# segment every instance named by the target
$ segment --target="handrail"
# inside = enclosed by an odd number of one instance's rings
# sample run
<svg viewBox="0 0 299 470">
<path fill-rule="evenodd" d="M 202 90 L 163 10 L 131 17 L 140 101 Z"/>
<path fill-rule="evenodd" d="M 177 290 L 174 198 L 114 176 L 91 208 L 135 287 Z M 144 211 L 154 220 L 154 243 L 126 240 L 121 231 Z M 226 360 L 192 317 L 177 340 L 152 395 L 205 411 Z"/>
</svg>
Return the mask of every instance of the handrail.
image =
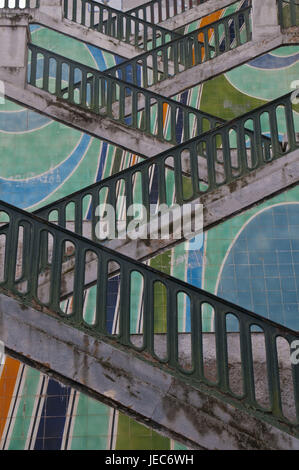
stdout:
<svg viewBox="0 0 299 470">
<path fill-rule="evenodd" d="M 291 27 L 299 25 L 299 4 L 298 0 L 277 0 L 278 2 L 278 8 L 279 22 L 283 28 Z"/>
<path fill-rule="evenodd" d="M 127 43 L 139 48 L 146 50 L 157 47 L 160 43 L 164 44 L 182 35 L 164 28 L 154 23 L 151 23 L 124 12 L 91 0 L 64 0 L 64 18 L 100 32 L 116 39 Z"/>
<path fill-rule="evenodd" d="M 222 398 L 274 425 L 298 436 L 299 404 L 299 367 L 292 364 L 293 384 L 290 394 L 296 405 L 296 418 L 290 420 L 284 413 L 282 405 L 282 396 L 277 346 L 277 337 L 285 339 L 291 347 L 293 341 L 298 341 L 299 334 L 294 331 L 195 287 L 124 256 L 28 213 L 1 201 L 0 212 L 5 213 L 9 220 L 8 227 L 2 247 L 5 251 L 3 278 L 0 283 L 0 289 L 3 293 L 19 298 L 22 303 L 42 310 L 47 314 L 55 313 L 65 323 L 103 340 L 112 340 L 138 354 L 144 353 L 143 359 L 153 364 L 158 364 L 167 372 L 186 380 L 195 387 L 206 385 L 220 393 Z M 269 398 L 269 406 L 261 405 L 256 396 L 253 353 L 251 342 L 252 327 L 261 329 L 265 340 L 267 373 Z M 240 341 L 243 392 L 239 396 L 232 391 L 229 375 L 228 338 L 228 316 L 233 315 L 237 322 Z M 180 361 L 180 349 L 178 337 L 178 297 L 183 294 L 189 299 L 191 320 L 191 364 L 189 368 Z M 203 329 L 202 320 L 207 308 L 213 310 L 215 334 L 217 378 L 215 382 L 208 379 L 205 373 L 205 360 L 203 352 Z M 155 346 L 155 329 L 154 325 L 155 305 L 155 288 L 163 285 L 166 293 L 167 327 L 166 325 L 167 348 L 165 358 L 158 355 Z M 139 347 L 133 343 L 131 324 L 131 288 L 136 272 L 143 280 L 142 310 L 143 314 L 143 344 Z M 98 266 L 95 286 L 97 298 L 95 317 L 91 323 L 84 318 L 85 265 L 87 257 L 90 252 L 96 258 Z M 107 302 L 108 280 L 112 262 L 117 268 L 120 281 L 119 326 L 117 334 L 112 335 L 108 327 Z M 65 313 L 61 308 L 60 300 L 63 277 L 62 271 L 67 249 L 70 244 L 73 248 L 73 261 L 74 277 L 71 313 Z M 41 299 L 38 286 L 41 273 L 41 259 L 44 241 L 51 239 L 52 251 L 48 266 L 49 274 L 48 299 Z M 19 249 L 19 234 L 21 229 L 23 236 L 22 265 L 21 274 L 17 277 L 16 271 Z"/>
<path fill-rule="evenodd" d="M 133 15 L 146 21 L 157 24 L 167 20 L 187 11 L 197 6 L 207 2 L 208 0 L 153 0 L 127 11 L 128 14 Z"/>
<path fill-rule="evenodd" d="M 252 40 L 251 27 L 251 15 L 252 7 L 250 6 L 241 9 L 216 21 L 149 51 L 143 53 L 109 69 L 106 72 L 127 82 L 132 83 L 137 85 L 137 80 L 141 80 L 140 86 L 147 88 L 202 63 L 209 61 Z M 234 26 L 235 36 L 231 38 L 230 31 L 230 26 Z M 244 30 L 242 35 L 241 33 L 242 27 Z M 210 44 L 213 38 L 214 44 Z"/>
<path fill-rule="evenodd" d="M 28 82 L 33 86 L 38 87 L 38 79 L 42 78 L 42 89 L 49 92 L 55 81 L 53 93 L 59 98 L 102 116 L 106 116 L 119 123 L 142 131 L 163 141 L 169 142 L 175 145 L 179 143 L 176 133 L 177 112 L 181 110 L 184 132 L 184 140 L 190 140 L 190 123 L 192 119 L 197 119 L 197 135 L 201 134 L 206 128 L 213 128 L 225 121 L 211 115 L 155 93 L 111 76 L 106 73 L 84 65 L 36 45 L 29 43 L 28 47 L 31 57 L 29 76 Z M 163 117 L 166 105 L 169 111 L 171 127 L 169 136 L 164 134 Z M 42 61 L 42 76 L 38 76 L 38 59 Z M 153 111 L 157 113 L 157 128 L 153 128 Z M 144 114 L 144 120 L 139 120 L 141 108 Z M 62 86 L 62 81 L 66 82 L 66 86 Z M 69 71 L 65 74 L 65 66 Z"/>
<path fill-rule="evenodd" d="M 142 204 L 146 208 L 148 220 L 150 216 L 150 204 L 168 204 L 167 198 L 173 183 L 175 195 L 174 202 L 180 205 L 189 203 L 262 167 L 298 148 L 299 144 L 296 140 L 296 133 L 291 100 L 291 94 L 287 94 L 214 129 L 151 158 L 145 160 L 112 176 L 67 196 L 36 211 L 36 214 L 46 220 L 50 220 L 56 210 L 56 219 L 61 227 L 66 227 L 67 221 L 72 220 L 74 224 L 74 230 L 77 234 L 82 235 L 84 218 L 83 209 L 84 198 L 90 197 L 89 219 L 91 223 L 90 235 L 92 240 L 99 241 L 96 231 L 96 226 L 98 221 L 97 208 L 100 200 L 113 206 L 116 215 L 117 202 L 121 186 L 121 194 L 127 198 L 127 208 L 134 202 Z M 287 133 L 288 148 L 283 149 L 277 131 L 278 127 L 277 110 L 281 106 L 284 112 Z M 269 114 L 270 136 L 266 137 L 262 134 L 261 125 L 261 117 Z M 140 199 L 136 202 L 135 191 L 138 184 L 142 189 Z M 155 191 L 151 189 L 152 175 L 156 176 Z M 69 206 L 73 204 L 73 215 L 68 218 L 67 214 Z M 126 228 L 130 218 L 126 218 Z M 248 129 L 250 122 L 252 131 Z M 117 218 L 115 224 L 117 234 Z"/>
</svg>

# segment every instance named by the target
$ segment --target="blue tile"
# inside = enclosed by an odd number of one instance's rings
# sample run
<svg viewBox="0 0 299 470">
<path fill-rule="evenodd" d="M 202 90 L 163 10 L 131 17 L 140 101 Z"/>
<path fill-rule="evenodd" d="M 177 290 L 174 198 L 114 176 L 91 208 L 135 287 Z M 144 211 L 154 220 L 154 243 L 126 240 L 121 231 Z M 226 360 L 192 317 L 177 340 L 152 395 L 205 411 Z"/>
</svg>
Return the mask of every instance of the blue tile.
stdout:
<svg viewBox="0 0 299 470">
<path fill-rule="evenodd" d="M 269 318 L 276 322 L 281 323 L 283 322 L 284 314 L 283 306 L 281 304 L 278 304 L 274 305 L 270 305 L 269 310 Z"/>
<path fill-rule="evenodd" d="M 234 252 L 236 251 L 237 252 L 241 251 L 247 252 L 247 239 L 241 239 L 239 237 L 235 247 Z"/>
<path fill-rule="evenodd" d="M 298 331 L 299 329 L 299 316 L 298 314 L 293 316 L 288 316 L 287 320 L 286 318 L 285 326 L 296 331 Z"/>
<path fill-rule="evenodd" d="M 287 211 L 288 206 L 284 204 L 283 205 L 275 206 L 273 213 L 274 214 L 288 214 L 288 209 Z"/>
<path fill-rule="evenodd" d="M 274 224 L 279 227 L 282 227 L 288 225 L 288 218 L 287 213 L 281 214 L 283 213 L 276 213 L 278 214 L 274 214 Z"/>
<path fill-rule="evenodd" d="M 275 242 L 276 248 L 279 251 L 291 251 L 292 247 L 291 248 L 291 243 L 290 239 L 281 239 L 280 240 L 276 240 L 272 241 Z"/>
<path fill-rule="evenodd" d="M 284 305 L 284 309 L 286 316 L 286 318 L 291 317 L 291 315 L 298 315 L 299 313 L 299 305 L 296 303 L 285 303 Z"/>
<path fill-rule="evenodd" d="M 261 278 L 251 278 L 250 282 L 251 286 L 252 292 L 264 292 L 266 291 L 265 280 Z"/>
<path fill-rule="evenodd" d="M 250 272 L 249 267 L 248 265 L 236 265 L 235 268 L 236 274 L 236 278 L 239 279 L 244 279 L 249 280 L 250 276 Z"/>
<path fill-rule="evenodd" d="M 250 288 L 249 277 L 248 279 L 238 278 L 236 280 L 236 289 L 237 291 L 242 293 L 245 292 L 249 292 Z"/>
<path fill-rule="evenodd" d="M 299 205 L 284 204 L 280 206 L 276 206 L 257 215 L 244 230 L 235 245 L 228 259 L 228 263 L 233 261 L 235 265 L 223 270 L 223 274 L 221 286 L 225 288 L 226 298 L 248 309 L 284 324 L 289 323 L 298 324 L 299 320 Z M 235 274 L 235 283 L 223 283 L 226 278 L 233 278 Z M 247 253 L 246 243 L 248 247 Z"/>
<path fill-rule="evenodd" d="M 262 265 L 263 263 L 263 257 L 262 259 L 261 254 L 255 251 L 250 251 L 249 254 L 249 260 L 250 264 L 255 265 Z"/>
<path fill-rule="evenodd" d="M 265 276 L 268 277 L 279 277 L 280 273 L 280 272 L 277 265 L 274 264 L 264 265 Z"/>
<path fill-rule="evenodd" d="M 251 278 L 264 278 L 265 274 L 264 275 L 264 270 L 263 265 L 251 265 L 250 268 L 250 274 Z"/>
<path fill-rule="evenodd" d="M 299 226 L 297 225 L 290 225 L 289 228 L 289 234 L 290 238 L 295 239 L 299 239 Z"/>
<path fill-rule="evenodd" d="M 281 227 L 278 229 L 277 227 L 274 231 L 273 229 L 273 239 L 279 240 L 280 239 L 286 239 L 290 237 L 290 228 L 287 224 L 286 226 Z"/>
<path fill-rule="evenodd" d="M 282 296 L 281 292 L 272 292 L 267 295 L 269 305 L 282 305 Z"/>
<path fill-rule="evenodd" d="M 254 303 L 253 306 L 253 312 L 257 314 L 266 318 L 269 316 L 268 309 L 267 305 L 262 305 L 259 303 Z M 254 331 L 259 331 L 259 329 L 254 329 Z"/>
<path fill-rule="evenodd" d="M 250 292 L 238 292 L 238 305 L 249 310 L 252 310 L 252 297 Z"/>
<path fill-rule="evenodd" d="M 252 292 L 252 297 L 254 306 L 255 305 L 267 305 L 267 298 L 264 292 Z"/>
<path fill-rule="evenodd" d="M 235 252 L 234 255 L 234 259 L 236 266 L 237 264 L 242 265 L 248 265 L 249 263 L 249 256 L 248 252 Z"/>
<path fill-rule="evenodd" d="M 223 270 L 221 278 L 224 279 L 234 279 L 235 277 L 235 272 L 234 265 L 226 264 Z"/>
<path fill-rule="evenodd" d="M 291 246 L 293 251 L 299 251 L 299 239 L 295 240 L 297 239 L 292 238 L 291 242 Z"/>
<path fill-rule="evenodd" d="M 281 285 L 280 278 L 276 278 L 272 277 L 274 278 L 266 278 L 266 290 L 271 291 L 280 291 L 281 289 Z"/>
<path fill-rule="evenodd" d="M 295 278 L 293 277 L 286 277 L 281 279 L 281 284 L 282 290 L 287 292 L 290 291 L 295 291 L 296 289 L 296 285 Z"/>
<path fill-rule="evenodd" d="M 298 300 L 297 299 L 297 293 L 295 292 L 286 292 L 282 291 L 283 303 L 285 304 L 289 304 L 293 303 L 296 304 Z"/>
<path fill-rule="evenodd" d="M 279 265 L 279 270 L 280 276 L 281 278 L 286 277 L 292 277 L 294 274 L 294 272 L 292 264 L 283 264 Z"/>
<path fill-rule="evenodd" d="M 221 286 L 221 290 L 224 292 L 230 291 L 233 290 L 237 290 L 236 282 L 235 279 L 222 279 L 222 280 L 219 287 Z"/>
<path fill-rule="evenodd" d="M 238 305 L 238 291 L 234 290 L 228 290 L 223 293 L 223 299 L 224 299 Z"/>
<path fill-rule="evenodd" d="M 294 209 L 292 209 L 292 208 L 288 210 L 288 217 L 289 225 L 298 226 L 298 221 L 299 223 L 298 216 L 298 208 Z"/>
<path fill-rule="evenodd" d="M 279 252 L 278 253 L 278 261 L 280 265 L 283 264 L 292 264 L 292 262 L 293 260 L 291 251 L 281 251 Z"/>
<path fill-rule="evenodd" d="M 277 262 L 277 254 L 274 250 L 272 251 L 268 251 L 263 253 L 264 264 L 276 264 Z"/>
<path fill-rule="evenodd" d="M 272 211 L 270 210 L 268 211 L 264 211 L 262 215 L 262 220 L 263 226 L 268 227 L 273 225 L 274 223 L 274 215 Z"/>
</svg>

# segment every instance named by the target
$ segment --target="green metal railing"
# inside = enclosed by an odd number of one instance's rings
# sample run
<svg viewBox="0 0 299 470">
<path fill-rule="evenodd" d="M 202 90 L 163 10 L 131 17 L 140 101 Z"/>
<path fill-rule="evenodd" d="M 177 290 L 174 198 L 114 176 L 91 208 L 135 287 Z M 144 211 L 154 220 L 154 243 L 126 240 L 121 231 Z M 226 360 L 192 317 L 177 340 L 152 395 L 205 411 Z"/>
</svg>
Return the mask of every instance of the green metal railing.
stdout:
<svg viewBox="0 0 299 470">
<path fill-rule="evenodd" d="M 119 194 L 126 197 L 127 207 L 137 202 L 146 207 L 148 220 L 150 216 L 150 204 L 170 204 L 174 202 L 180 205 L 193 201 L 258 169 L 299 148 L 298 133 L 294 120 L 290 93 L 236 119 L 151 158 L 144 161 L 53 203 L 35 212 L 39 216 L 46 220 L 53 220 L 53 215 L 60 227 L 66 227 L 66 222 L 70 220 L 74 222 L 74 232 L 83 236 L 84 213 L 83 209 L 86 198 L 90 198 L 91 240 L 98 241 L 96 226 L 99 219 L 97 208 L 100 202 L 109 204 L 113 207 L 116 215 Z M 287 147 L 280 142 L 278 130 L 282 126 L 287 129 Z M 264 136 L 261 129 L 261 124 L 268 116 L 271 136 Z M 155 199 L 151 193 L 151 183 L 153 175 L 156 175 Z M 174 186 L 175 197 L 174 201 L 169 201 L 167 195 L 172 192 Z M 138 185 L 142 190 L 138 200 L 134 190 Z M 66 214 L 72 205 L 72 216 Z M 117 217 L 114 223 L 117 229 Z M 126 227 L 130 220 L 126 218 Z"/>
<path fill-rule="evenodd" d="M 2 0 L 1 4 L 0 9 L 21 9 L 38 8 L 40 4 L 40 0 Z"/>
<path fill-rule="evenodd" d="M 206 2 L 208 0 L 153 0 L 131 10 L 127 11 L 128 14 L 133 15 L 146 21 L 157 24 L 174 17 L 191 9 Z"/>
<path fill-rule="evenodd" d="M 150 23 L 129 14 L 91 0 L 64 0 L 64 17 L 70 20 L 114 38 L 145 50 L 157 47 L 158 45 L 166 43 L 181 36 L 180 34 L 166 29 L 154 23 Z"/>
<path fill-rule="evenodd" d="M 0 249 L 5 252 L 4 261 L 0 268 L 0 291 L 18 297 L 23 303 L 55 313 L 62 321 L 102 339 L 113 340 L 156 364 L 165 370 L 180 377 L 196 387 L 207 386 L 225 400 L 299 437 L 299 367 L 291 365 L 293 385 L 290 398 L 295 402 L 296 413 L 292 420 L 285 414 L 283 407 L 283 387 L 278 359 L 277 338 L 283 338 L 289 345 L 299 338 L 299 334 L 280 325 L 110 250 L 97 243 L 96 226 L 98 222 L 97 207 L 103 200 L 116 208 L 120 184 L 129 205 L 135 201 L 135 188 L 138 180 L 141 187 L 141 202 L 150 214 L 152 174 L 156 174 L 158 181 L 156 204 L 168 203 L 167 176 L 172 175 L 175 191 L 175 202 L 183 205 L 234 181 L 299 148 L 291 94 L 286 95 L 228 123 L 137 86 L 137 74 L 142 69 L 144 87 L 163 79 L 241 45 L 241 21 L 245 26 L 245 43 L 251 39 L 250 24 L 250 8 L 246 8 L 186 36 L 172 41 L 130 61 L 133 84 L 128 83 L 128 69 L 116 67 L 111 73 L 121 75 L 121 80 L 32 44 L 28 45 L 31 56 L 29 83 L 83 108 L 177 145 L 176 121 L 179 110 L 182 114 L 185 142 L 169 150 L 38 210 L 33 216 L 0 200 L 0 216 L 4 213 L 8 224 L 0 229 Z M 265 378 L 269 399 L 269 406 L 262 405 L 258 398 L 252 346 L 252 327 L 261 329 L 265 341 L 267 374 Z M 230 381 L 228 347 L 228 316 L 237 320 L 240 343 L 242 374 L 240 378 L 243 392 L 235 394 Z M 179 297 L 182 293 L 189 299 L 191 323 L 191 366 L 182 365 L 179 341 Z M 213 314 L 215 334 L 217 380 L 211 381 L 206 374 L 203 341 L 203 319 L 208 309 Z M 142 312 L 143 320 L 142 345 L 137 347 L 132 338 L 131 288 L 135 272 L 143 279 Z M 163 358 L 157 354 L 155 339 L 155 289 L 157 285 L 164 287 L 166 294 L 166 353 Z M 117 334 L 111 335 L 108 325 L 108 280 L 117 274 L 120 280 L 119 301 L 119 325 Z M 126 16 L 109 18 L 109 12 L 98 22 L 90 16 L 90 24 L 120 39 Z M 73 264 L 72 307 L 68 315 L 61 306 L 65 265 L 71 259 Z M 95 317 L 92 323 L 86 321 L 84 314 L 84 293 L 93 284 L 97 297 Z M 84 219 L 83 210 L 85 197 L 90 198 L 91 241 L 82 237 Z M 97 279 L 88 284 L 86 280 L 86 263 L 90 253 L 97 262 Z M 49 277 L 48 298 L 46 301 L 39 290 L 41 279 L 46 273 Z M 164 136 L 163 117 L 166 106 L 169 112 L 171 126 L 170 137 Z M 69 204 L 73 209 L 74 234 L 65 229 Z M 282 114 L 287 134 L 287 146 L 282 145 L 279 134 Z M 143 47 L 147 48 L 148 39 L 161 38 L 162 33 L 154 30 L 143 37 Z M 264 137 L 261 124 L 265 119 L 269 122 L 270 136 Z M 198 136 L 190 140 L 190 124 L 194 119 Z M 133 42 L 137 40 L 134 34 L 146 27 L 140 23 L 134 27 Z M 228 34 L 232 23 L 235 29 L 234 43 Z M 96 14 L 91 2 L 82 0 L 84 5 Z M 51 223 L 55 210 L 59 227 Z M 153 113 L 157 118 L 157 128 L 153 130 Z M 225 47 L 220 49 L 220 40 L 225 37 Z M 213 47 L 209 42 L 211 32 L 215 40 Z M 77 6 L 71 13 L 77 19 Z M 141 109 L 144 117 L 139 119 Z"/>
<path fill-rule="evenodd" d="M 278 7 L 279 21 L 283 28 L 298 26 L 299 24 L 299 1 L 297 0 L 278 0 Z"/>
<path fill-rule="evenodd" d="M 33 44 L 28 44 L 30 69 L 28 82 L 32 85 L 54 94 L 61 99 L 102 116 L 106 116 L 117 122 L 156 137 L 161 140 L 175 144 L 179 144 L 176 132 L 176 126 L 179 110 L 183 125 L 184 132 L 183 139 L 190 140 L 190 122 L 196 118 L 197 135 L 201 134 L 205 129 L 211 129 L 222 123 L 223 120 L 152 92 L 110 76 L 105 73 L 79 63 Z M 164 132 L 164 115 L 166 108 L 169 113 L 170 128 L 169 133 Z M 140 119 L 140 110 L 143 110 L 143 119 Z M 152 126 L 155 118 L 157 122 L 157 127 Z"/>
<path fill-rule="evenodd" d="M 137 84 L 137 79 L 141 81 L 140 86 L 146 88 L 169 78 L 192 67 L 211 60 L 252 40 L 251 23 L 251 6 L 249 6 L 185 35 L 166 44 L 146 52 L 107 70 L 106 72 L 125 81 Z M 234 34 L 232 37 L 230 28 L 234 28 Z"/>
<path fill-rule="evenodd" d="M 128 13 L 124 13 L 96 3 L 91 0 L 71 0 L 70 4 L 65 0 L 64 7 L 64 16 L 73 20 L 121 40 L 128 42 L 136 46 L 141 43 L 146 52 L 109 69 L 107 73 L 126 81 L 145 88 L 176 75 L 189 68 L 210 60 L 243 44 L 247 43 L 252 39 L 251 26 L 251 6 L 239 10 L 212 23 L 183 36 L 160 28 L 150 23 L 145 23 Z M 78 2 L 82 3 L 82 10 L 78 18 Z M 235 35 L 230 35 L 232 27 Z M 150 28 L 157 28 L 153 31 L 149 32 Z M 91 8 L 87 13 L 87 6 Z M 132 26 L 134 22 L 139 21 Z M 134 32 L 132 36 L 132 27 Z"/>
<path fill-rule="evenodd" d="M 200 289 L 178 280 L 110 250 L 3 202 L 0 202 L 0 213 L 4 214 L 8 220 L 5 235 L 1 235 L 1 250 L 5 249 L 4 262 L 1 266 L 0 289 L 3 293 L 19 298 L 22 303 L 59 315 L 62 321 L 104 340 L 113 340 L 138 354 L 144 353 L 142 357 L 153 364 L 159 364 L 164 370 L 181 378 L 196 387 L 208 386 L 211 393 L 220 394 L 221 399 L 226 400 L 238 407 L 287 431 L 298 436 L 299 404 L 299 366 L 291 365 L 293 384 L 287 384 L 290 390 L 288 399 L 293 400 L 296 406 L 295 416 L 291 418 L 285 416 L 282 404 L 282 385 L 278 357 L 277 338 L 282 338 L 288 343 L 290 350 L 292 341 L 299 339 L 299 334 L 269 320 L 219 298 Z M 252 327 L 261 329 L 265 342 L 267 372 L 265 378 L 269 399 L 269 405 L 261 404 L 256 395 L 256 381 L 252 345 Z M 238 394 L 232 391 L 229 372 L 230 362 L 228 351 L 228 318 L 233 317 L 237 321 L 240 343 L 241 375 L 242 391 Z M 189 365 L 182 362 L 179 341 L 178 313 L 179 307 L 178 298 L 184 294 L 190 303 L 191 327 L 191 360 Z M 207 307 L 213 312 L 215 333 L 217 379 L 211 380 L 207 375 L 203 343 L 203 328 L 202 323 Z M 166 293 L 166 311 L 167 325 L 165 334 L 167 339 L 166 354 L 161 357 L 156 348 L 154 321 L 156 310 L 155 304 L 156 286 L 162 285 Z M 135 345 L 132 335 L 131 322 L 132 308 L 131 301 L 133 279 L 137 272 L 143 280 L 143 291 L 142 302 L 143 320 L 142 341 L 141 345 Z M 84 293 L 86 289 L 86 259 L 91 253 L 97 262 L 96 279 L 94 283 L 97 297 L 95 317 L 91 322 L 87 322 L 84 316 Z M 108 324 L 108 280 L 116 271 L 120 279 L 119 302 L 119 326 L 116 335 L 111 335 Z M 71 313 L 66 313 L 61 307 L 62 287 L 64 283 L 63 268 L 70 245 L 72 246 L 73 269 L 74 275 Z M 41 269 L 41 258 L 45 239 L 51 241 L 51 253 L 47 267 L 49 278 L 47 287 L 48 299 L 42 297 L 39 287 L 41 277 L 44 273 Z M 21 257 L 21 269 L 16 266 L 20 264 Z"/>
</svg>

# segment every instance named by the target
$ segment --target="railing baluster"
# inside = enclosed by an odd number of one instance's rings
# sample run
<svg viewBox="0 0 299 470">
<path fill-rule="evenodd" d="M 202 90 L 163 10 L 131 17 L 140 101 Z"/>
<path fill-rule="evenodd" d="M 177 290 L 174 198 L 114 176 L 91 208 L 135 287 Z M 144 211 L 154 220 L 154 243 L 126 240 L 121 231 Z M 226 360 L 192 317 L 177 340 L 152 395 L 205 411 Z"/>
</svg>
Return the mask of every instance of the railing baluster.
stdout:
<svg viewBox="0 0 299 470">
<path fill-rule="evenodd" d="M 280 381 L 280 377 L 278 359 L 277 349 L 276 342 L 276 333 L 270 329 L 265 331 L 264 338 L 265 336 L 266 359 L 269 389 L 269 395 L 272 413 L 278 418 L 282 418 L 283 416 L 281 398 Z"/>
<path fill-rule="evenodd" d="M 63 12 L 64 18 L 66 18 L 67 20 L 68 16 L 68 0 L 64 0 L 63 3 L 64 8 Z M 71 0 L 70 0 L 71 2 L 73 1 Z"/>
<path fill-rule="evenodd" d="M 50 269 L 50 286 L 49 288 L 50 292 L 49 299 L 49 304 L 50 308 L 57 312 L 61 313 L 60 304 L 61 277 L 62 261 L 62 246 L 64 242 L 63 237 L 56 233 L 55 233 L 53 242 L 52 261 Z"/>
<path fill-rule="evenodd" d="M 131 293 L 130 284 L 131 279 L 130 270 L 124 263 L 121 263 L 120 268 L 120 304 L 119 327 L 119 343 L 126 346 L 130 346 L 130 291 Z"/>
<path fill-rule="evenodd" d="M 79 235 L 83 235 L 84 234 L 83 229 L 84 229 L 83 222 L 83 216 L 82 212 L 83 208 L 82 202 L 82 198 L 79 196 L 75 201 L 75 218 L 74 229 L 75 233 Z"/>
<path fill-rule="evenodd" d="M 61 83 L 62 77 L 62 63 L 61 59 L 58 59 L 56 62 L 56 74 L 55 93 L 58 97 L 62 97 Z"/>
<path fill-rule="evenodd" d="M 254 380 L 253 359 L 252 351 L 251 336 L 250 325 L 246 319 L 242 317 L 239 317 L 240 331 L 241 362 L 243 379 L 244 389 L 244 394 L 248 403 L 254 406 L 255 404 L 255 384 Z"/>
<path fill-rule="evenodd" d="M 223 391 L 228 392 L 229 388 L 228 358 L 227 345 L 226 320 L 226 313 L 224 309 L 218 304 L 217 306 L 214 306 L 215 312 L 215 334 L 216 352 L 217 374 L 218 382 L 219 386 Z"/>
<path fill-rule="evenodd" d="M 203 348 L 203 336 L 202 327 L 201 304 L 201 300 L 200 296 L 192 295 L 191 300 L 190 313 L 191 311 L 191 338 L 192 356 L 194 371 L 194 376 L 201 381 L 204 377 L 204 371 Z"/>
<path fill-rule="evenodd" d="M 92 2 L 90 5 L 90 28 L 94 28 L 94 5 Z"/>
<path fill-rule="evenodd" d="M 148 354 L 155 356 L 154 337 L 155 332 L 154 327 L 154 291 L 153 278 L 155 277 L 147 274 L 144 278 L 144 319 L 143 323 L 144 323 L 143 329 L 144 333 L 144 347 Z"/>
<path fill-rule="evenodd" d="M 165 167 L 164 162 L 160 162 L 156 164 L 156 170 L 158 173 L 158 189 L 159 205 L 166 204 L 167 196 L 166 190 L 165 171 Z"/>
<path fill-rule="evenodd" d="M 6 283 L 9 289 L 14 291 L 15 275 L 17 260 L 18 242 L 19 220 L 18 218 L 12 218 L 12 214 L 9 214 L 10 218 L 7 236 L 6 240 L 5 261 L 5 273 Z"/>
<path fill-rule="evenodd" d="M 82 25 L 86 25 L 86 2 L 85 0 L 81 0 L 81 23 Z"/>
<path fill-rule="evenodd" d="M 49 62 L 50 58 L 48 54 L 47 56 L 44 56 L 43 69 L 43 90 L 48 91 L 49 87 Z"/>
<path fill-rule="evenodd" d="M 72 19 L 75 23 L 77 20 L 77 0 L 73 0 L 73 5 L 72 9 L 73 7 L 72 15 Z"/>
<path fill-rule="evenodd" d="M 178 328 L 177 315 L 178 317 L 177 308 L 177 295 L 178 293 L 174 286 L 168 283 L 166 286 L 167 292 L 167 346 L 168 358 L 167 356 L 169 366 L 175 368 L 177 367 L 178 357 Z"/>
<path fill-rule="evenodd" d="M 249 42 L 251 39 L 251 28 L 250 17 L 252 14 L 252 13 L 251 9 L 245 9 L 244 12 L 245 25 L 246 35 L 246 42 Z M 241 14 L 241 12 L 238 13 Z"/>
<path fill-rule="evenodd" d="M 176 152 L 173 157 L 174 157 L 174 167 L 175 187 L 175 193 L 176 203 L 180 205 L 182 205 L 184 201 L 183 190 L 182 173 L 181 154 L 178 152 Z"/>
<path fill-rule="evenodd" d="M 107 298 L 108 280 L 108 258 L 105 253 L 101 253 L 98 261 L 99 263 L 98 269 L 97 284 L 96 314 L 95 324 L 94 327 L 96 332 L 103 335 L 107 334 L 106 321 Z"/>
<path fill-rule="evenodd" d="M 35 86 L 36 86 L 36 82 L 37 78 L 36 73 L 37 75 L 37 49 L 33 46 L 32 48 L 32 45 L 30 49 L 31 53 L 30 74 L 30 85 Z"/>
<path fill-rule="evenodd" d="M 104 21 L 103 14 L 103 10 L 104 12 L 103 6 L 99 5 L 100 10 L 99 12 L 99 16 L 98 31 L 103 32 Z"/>
<path fill-rule="evenodd" d="M 83 323 L 84 292 L 85 272 L 85 250 L 81 248 L 77 244 L 75 251 L 74 282 L 73 307 L 73 311 L 71 316 L 71 320 L 78 326 Z"/>
<path fill-rule="evenodd" d="M 289 0 L 290 2 L 290 10 L 291 26 L 296 26 L 297 22 L 296 11 L 296 5 L 298 8 L 299 4 L 295 3 L 295 2 L 299 0 Z"/>
<path fill-rule="evenodd" d="M 287 100 L 285 103 L 285 112 L 287 131 L 288 141 L 290 149 L 290 150 L 294 150 L 297 146 L 296 137 L 296 130 L 295 126 L 293 110 L 291 101 Z M 277 116 L 275 112 L 276 121 L 277 123 Z"/>
</svg>

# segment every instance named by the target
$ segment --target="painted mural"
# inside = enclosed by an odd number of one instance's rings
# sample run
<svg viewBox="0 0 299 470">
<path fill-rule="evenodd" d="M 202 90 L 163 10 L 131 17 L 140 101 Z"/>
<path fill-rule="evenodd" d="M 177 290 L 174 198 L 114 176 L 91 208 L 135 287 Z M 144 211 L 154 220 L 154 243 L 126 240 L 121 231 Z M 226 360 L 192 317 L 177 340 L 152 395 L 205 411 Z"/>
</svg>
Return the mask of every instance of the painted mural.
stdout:
<svg viewBox="0 0 299 470">
<path fill-rule="evenodd" d="M 151 266 L 211 292 L 292 328 L 299 329 L 299 188 L 296 187 L 204 233 L 202 247 L 189 252 L 185 243 L 149 261 Z M 180 445 L 148 429 L 122 414 L 8 357 L 0 370 L 0 449 L 179 449 Z M 2 150 L 0 173 L 0 199 L 31 211 L 139 162 L 140 157 L 19 106 L 7 100 L 0 108 L 0 134 Z M 292 82 L 299 76 L 299 46 L 280 48 L 249 63 L 176 96 L 178 101 L 229 120 L 290 91 Z M 34 24 L 31 29 L 32 42 L 100 70 L 104 70 L 125 60 L 110 51 L 103 51 Z M 109 283 L 109 305 L 111 332 L 117 329 L 117 301 L 119 284 L 116 276 Z M 140 279 L 135 279 L 132 331 L 139 332 L 142 327 L 142 313 L 139 308 L 141 291 Z M 155 299 L 155 307 L 159 314 L 156 319 L 156 331 L 162 332 L 165 327 L 165 296 L 161 288 Z M 185 33 L 214 20 L 247 3 L 243 1 L 234 6 L 218 12 L 185 28 Z M 180 308 L 180 331 L 188 331 L 190 327 L 188 305 L 182 298 Z M 85 298 L 85 316 L 93 315 L 95 298 L 91 287 Z M 213 317 L 208 315 L 205 324 L 206 331 L 213 331 Z M 282 118 L 278 129 L 282 140 L 286 130 Z M 177 134 L 181 138 L 183 130 L 178 119 Z M 269 131 L 266 121 L 262 132 Z"/>
</svg>

